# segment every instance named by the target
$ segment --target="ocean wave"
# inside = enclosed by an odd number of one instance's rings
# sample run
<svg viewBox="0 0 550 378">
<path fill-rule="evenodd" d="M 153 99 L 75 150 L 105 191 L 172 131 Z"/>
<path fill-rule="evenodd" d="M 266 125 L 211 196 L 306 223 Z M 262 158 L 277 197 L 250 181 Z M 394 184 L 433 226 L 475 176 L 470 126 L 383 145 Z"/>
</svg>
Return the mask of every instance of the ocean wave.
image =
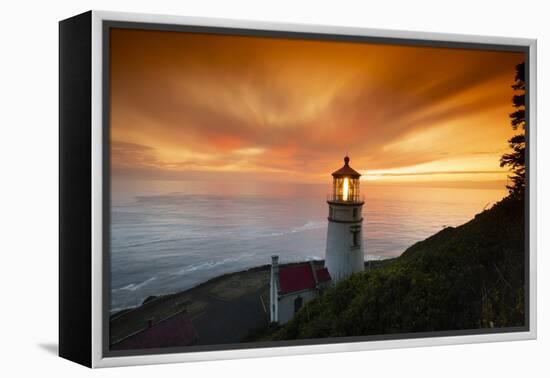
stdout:
<svg viewBox="0 0 550 378">
<path fill-rule="evenodd" d="M 264 235 L 262 236 L 272 236 L 274 237 L 281 236 L 308 231 L 325 228 L 326 224 L 324 221 L 309 221 L 307 222 L 301 226 L 296 227 L 286 230 L 274 232 Z"/>
<path fill-rule="evenodd" d="M 327 225 L 325 221 L 308 221 L 303 225 L 292 229 L 291 232 L 293 233 L 306 231 L 323 228 Z"/>
<path fill-rule="evenodd" d="M 392 258 L 395 257 L 399 256 L 397 255 L 393 256 L 389 255 L 390 256 L 376 255 L 371 255 L 369 254 L 364 256 L 366 262 L 367 261 L 379 261 Z"/>
<path fill-rule="evenodd" d="M 307 256 L 303 259 L 306 261 L 319 261 L 323 260 L 323 258 L 319 256 Z M 299 262 L 302 259 L 298 259 Z"/>
<path fill-rule="evenodd" d="M 268 237 L 276 237 L 319 229 L 326 227 L 326 222 L 322 221 L 311 220 L 302 225 L 284 230 L 276 231 L 260 232 L 247 235 L 243 235 L 243 230 L 227 230 L 223 231 L 217 230 L 213 233 L 205 232 L 191 232 L 187 237 L 165 238 L 159 237 L 147 240 L 135 241 L 117 241 L 113 240 L 113 247 L 116 249 L 123 248 L 121 249 L 144 247 L 168 243 L 173 243 L 177 244 L 194 240 L 212 238 L 213 234 L 217 237 L 225 236 L 229 237 L 237 235 L 242 239 L 249 240 Z"/>
<path fill-rule="evenodd" d="M 175 272 L 170 273 L 171 276 L 177 276 L 196 271 L 208 270 L 225 264 L 232 263 L 239 261 L 248 257 L 254 256 L 254 254 L 246 254 L 248 255 L 243 255 L 235 257 L 230 258 L 226 258 L 222 260 L 216 261 L 209 261 L 197 264 L 192 264 L 181 269 Z"/>
<path fill-rule="evenodd" d="M 115 289 L 113 289 L 113 292 L 124 291 L 131 291 L 133 292 L 140 289 L 151 282 L 157 279 L 155 278 L 157 277 L 152 277 L 140 283 L 135 283 L 129 284 L 123 287 Z"/>
<path fill-rule="evenodd" d="M 189 240 L 196 239 L 206 238 L 209 236 L 206 232 L 201 234 L 198 234 L 187 237 L 181 238 L 158 238 L 150 240 L 135 242 L 129 242 L 122 244 L 117 247 L 121 248 L 125 248 L 140 247 L 158 244 L 176 242 L 181 242 Z"/>
</svg>

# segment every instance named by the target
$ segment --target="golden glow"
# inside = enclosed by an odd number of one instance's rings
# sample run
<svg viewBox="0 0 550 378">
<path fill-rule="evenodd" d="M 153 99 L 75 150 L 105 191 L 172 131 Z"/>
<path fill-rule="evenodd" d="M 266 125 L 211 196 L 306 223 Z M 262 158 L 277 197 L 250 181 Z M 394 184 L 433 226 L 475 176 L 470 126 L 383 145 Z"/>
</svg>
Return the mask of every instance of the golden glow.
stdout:
<svg viewBox="0 0 550 378">
<path fill-rule="evenodd" d="M 343 181 L 343 201 L 347 201 L 348 200 L 349 192 L 349 180 L 346 176 Z"/>
<path fill-rule="evenodd" d="M 353 168 L 364 174 L 363 179 L 382 183 L 468 185 L 474 187 L 505 186 L 507 171 L 499 166 L 499 158 L 508 149 L 507 140 L 514 134 L 509 119 L 515 65 L 524 59 L 523 53 L 295 39 L 263 38 L 247 36 L 113 29 L 111 33 L 111 150 L 112 174 L 116 177 L 149 180 L 217 180 L 222 176 L 232 180 L 242 179 L 269 182 L 327 183 L 347 151 L 351 157 Z M 346 198 L 356 195 L 348 181 Z"/>
</svg>

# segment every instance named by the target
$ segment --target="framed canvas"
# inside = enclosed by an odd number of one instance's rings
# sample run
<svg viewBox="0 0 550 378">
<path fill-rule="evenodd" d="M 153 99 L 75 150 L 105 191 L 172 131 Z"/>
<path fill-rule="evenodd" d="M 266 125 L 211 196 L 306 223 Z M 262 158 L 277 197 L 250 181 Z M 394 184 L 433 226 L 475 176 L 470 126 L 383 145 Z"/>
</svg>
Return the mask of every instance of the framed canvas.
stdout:
<svg viewBox="0 0 550 378">
<path fill-rule="evenodd" d="M 91 11 L 60 22 L 60 184 L 59 355 L 89 367 L 98 367 L 513 340 L 536 338 L 536 41 L 527 39 L 415 32 Z"/>
</svg>

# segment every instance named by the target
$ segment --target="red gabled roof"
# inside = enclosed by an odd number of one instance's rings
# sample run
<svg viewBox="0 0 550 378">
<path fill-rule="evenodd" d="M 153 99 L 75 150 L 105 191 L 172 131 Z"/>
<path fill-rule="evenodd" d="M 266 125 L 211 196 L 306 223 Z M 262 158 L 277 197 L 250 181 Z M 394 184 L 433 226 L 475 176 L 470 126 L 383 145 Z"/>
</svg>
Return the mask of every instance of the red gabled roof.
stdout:
<svg viewBox="0 0 550 378">
<path fill-rule="evenodd" d="M 318 281 L 319 282 L 325 282 L 331 280 L 331 277 L 329 272 L 327 268 L 324 268 L 317 270 L 316 273 Z"/>
<path fill-rule="evenodd" d="M 330 274 L 326 268 L 316 270 L 317 283 L 313 271 L 313 264 L 307 263 L 302 264 L 284 267 L 279 270 L 279 279 L 280 291 L 282 294 L 286 294 L 300 291 L 308 289 L 314 289 L 318 282 L 325 282 L 331 280 Z"/>
<path fill-rule="evenodd" d="M 298 265 L 290 266 L 279 269 L 279 278 L 280 290 L 283 294 L 300 291 L 302 290 L 315 288 L 315 280 L 309 264 L 302 264 Z"/>
<path fill-rule="evenodd" d="M 194 343 L 198 340 L 198 335 L 196 330 L 193 325 L 191 320 L 185 311 L 183 311 L 169 318 L 152 325 L 110 346 L 112 350 L 119 350 L 157 348 L 174 347 L 188 346 Z"/>
</svg>

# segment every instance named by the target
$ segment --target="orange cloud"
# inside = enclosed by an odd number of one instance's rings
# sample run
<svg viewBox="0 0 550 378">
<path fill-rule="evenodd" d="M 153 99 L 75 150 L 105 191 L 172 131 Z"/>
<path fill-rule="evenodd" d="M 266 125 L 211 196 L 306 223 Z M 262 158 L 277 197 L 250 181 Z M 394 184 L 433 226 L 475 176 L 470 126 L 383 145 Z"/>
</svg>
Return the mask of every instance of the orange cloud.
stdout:
<svg viewBox="0 0 550 378">
<path fill-rule="evenodd" d="M 350 154 L 354 168 L 364 172 L 380 172 L 378 180 L 395 180 L 406 169 L 408 180 L 440 180 L 444 171 L 447 179 L 463 179 L 466 172 L 479 172 L 467 177 L 475 182 L 506 179 L 506 172 L 498 166 L 498 160 L 513 132 L 509 126 L 508 114 L 511 110 L 511 85 L 515 65 L 523 60 L 524 53 L 360 43 L 115 29 L 111 34 L 111 111 L 112 161 L 114 174 L 146 178 L 171 177 L 175 179 L 207 178 L 221 173 L 237 174 L 255 172 L 255 178 L 320 182 L 339 166 L 344 153 Z"/>
</svg>

